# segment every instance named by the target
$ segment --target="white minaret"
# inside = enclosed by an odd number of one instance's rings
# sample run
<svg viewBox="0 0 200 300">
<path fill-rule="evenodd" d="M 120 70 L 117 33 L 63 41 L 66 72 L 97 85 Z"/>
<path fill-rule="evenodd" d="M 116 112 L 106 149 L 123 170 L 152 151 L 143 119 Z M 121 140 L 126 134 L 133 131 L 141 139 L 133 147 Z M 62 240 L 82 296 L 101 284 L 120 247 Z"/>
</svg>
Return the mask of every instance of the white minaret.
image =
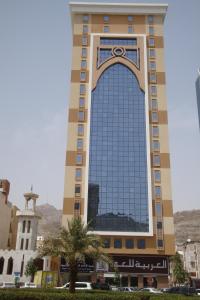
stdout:
<svg viewBox="0 0 200 300">
<path fill-rule="evenodd" d="M 39 196 L 37 194 L 33 193 L 31 188 L 31 192 L 27 193 L 24 194 L 25 200 L 25 209 L 17 212 L 18 222 L 17 240 L 16 245 L 16 250 L 31 250 L 35 251 L 36 249 L 37 236 L 38 226 L 38 222 L 41 217 L 36 213 L 36 201 Z M 32 200 L 32 206 L 30 209 L 29 205 L 31 200 Z"/>
</svg>

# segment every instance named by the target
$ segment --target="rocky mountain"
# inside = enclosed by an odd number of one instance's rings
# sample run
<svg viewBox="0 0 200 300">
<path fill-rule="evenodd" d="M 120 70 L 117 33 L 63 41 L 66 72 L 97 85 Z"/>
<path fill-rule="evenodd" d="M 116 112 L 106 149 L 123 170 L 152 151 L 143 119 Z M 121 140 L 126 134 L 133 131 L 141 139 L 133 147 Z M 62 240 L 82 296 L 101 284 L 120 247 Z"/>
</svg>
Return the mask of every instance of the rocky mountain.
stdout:
<svg viewBox="0 0 200 300">
<path fill-rule="evenodd" d="M 44 205 L 37 206 L 37 211 L 41 216 L 42 217 L 40 221 L 39 222 L 38 231 L 38 235 L 48 236 L 49 235 L 54 235 L 56 236 L 59 230 L 61 224 L 62 210 L 59 210 L 57 209 L 53 206 L 48 204 L 44 204 Z"/>
<path fill-rule="evenodd" d="M 185 211 L 177 212 L 174 215 L 175 231 L 176 239 L 176 243 L 184 243 L 187 239 L 196 240 L 200 240 L 200 210 L 193 210 L 189 211 Z M 62 210 L 57 210 L 54 206 L 47 204 L 37 206 L 37 212 L 43 217 L 39 222 L 39 230 L 38 235 L 42 235 L 46 236 L 51 234 L 52 235 L 56 235 L 58 232 L 60 227 L 62 214 Z"/>
</svg>

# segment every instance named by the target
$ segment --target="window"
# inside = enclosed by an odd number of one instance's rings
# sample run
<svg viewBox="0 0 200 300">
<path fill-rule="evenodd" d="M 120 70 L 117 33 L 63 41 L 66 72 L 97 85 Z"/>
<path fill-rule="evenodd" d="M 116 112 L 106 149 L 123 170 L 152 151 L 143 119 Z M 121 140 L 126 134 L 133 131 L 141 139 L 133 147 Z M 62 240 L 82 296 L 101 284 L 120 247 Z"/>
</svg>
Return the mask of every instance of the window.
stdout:
<svg viewBox="0 0 200 300">
<path fill-rule="evenodd" d="M 159 186 L 155 186 L 155 196 L 156 198 L 160 198 L 161 196 L 161 187 Z"/>
<path fill-rule="evenodd" d="M 152 73 L 151 71 L 150 76 L 150 83 L 156 83 L 156 79 L 158 79 L 156 77 L 156 73 L 154 72 Z"/>
<path fill-rule="evenodd" d="M 161 174 L 160 170 L 154 170 L 154 181 L 156 182 L 160 182 L 161 180 Z"/>
<path fill-rule="evenodd" d="M 157 70 L 156 69 L 156 62 L 154 61 L 150 61 L 149 63 L 149 67 L 151 71 Z"/>
<path fill-rule="evenodd" d="M 83 150 L 83 139 L 77 139 L 77 149 L 79 150 Z"/>
<path fill-rule="evenodd" d="M 26 221 L 23 221 L 22 226 L 22 233 L 25 233 L 26 223 Z"/>
<path fill-rule="evenodd" d="M 86 79 L 86 72 L 80 72 L 80 81 L 85 81 Z"/>
<path fill-rule="evenodd" d="M 151 107 L 152 105 L 152 110 L 157 110 L 158 108 L 158 106 L 157 99 L 152 99 L 151 104 L 152 104 Z"/>
<path fill-rule="evenodd" d="M 122 240 L 120 239 L 115 239 L 114 242 L 114 248 L 122 248 Z"/>
<path fill-rule="evenodd" d="M 155 18 L 151 15 L 149 15 L 148 18 L 148 23 L 151 24 L 153 23 L 154 19 Z"/>
<path fill-rule="evenodd" d="M 75 174 L 75 179 L 77 180 L 81 180 L 82 174 L 82 170 L 80 169 L 76 169 Z"/>
<path fill-rule="evenodd" d="M 130 249 L 134 248 L 134 244 L 132 239 L 126 239 L 125 243 L 125 247 L 128 249 Z"/>
<path fill-rule="evenodd" d="M 75 196 L 80 196 L 81 190 L 81 186 L 79 185 L 75 185 Z"/>
<path fill-rule="evenodd" d="M 152 112 L 151 114 L 152 118 L 152 122 L 158 122 L 158 113 L 156 112 Z"/>
<path fill-rule="evenodd" d="M 159 127 L 157 126 L 153 126 L 152 129 L 152 133 L 153 137 L 158 137 L 159 135 Z"/>
<path fill-rule="evenodd" d="M 78 124 L 78 135 L 80 136 L 84 135 L 84 125 L 82 124 Z"/>
<path fill-rule="evenodd" d="M 145 240 L 144 239 L 140 239 L 137 241 L 137 245 L 138 249 L 145 249 L 146 245 L 145 247 Z"/>
<path fill-rule="evenodd" d="M 85 23 L 88 23 L 89 19 L 89 16 L 87 15 L 83 15 L 82 21 Z"/>
<path fill-rule="evenodd" d="M 80 203 L 79 202 L 75 202 L 74 207 L 75 210 L 79 210 L 80 208 Z"/>
<path fill-rule="evenodd" d="M 157 224 L 157 229 L 162 229 L 163 225 L 162 227 L 162 222 L 158 221 Z"/>
<path fill-rule="evenodd" d="M 104 239 L 104 248 L 110 248 L 110 239 Z"/>
<path fill-rule="evenodd" d="M 163 240 L 159 239 L 157 241 L 158 248 L 163 248 Z"/>
<path fill-rule="evenodd" d="M 26 239 L 25 250 L 28 250 L 29 243 L 29 239 Z"/>
<path fill-rule="evenodd" d="M 130 16 L 129 14 L 128 18 L 128 22 L 133 22 L 133 16 Z"/>
<path fill-rule="evenodd" d="M 108 33 L 109 31 L 109 26 L 104 26 L 104 30 L 103 28 L 104 33 Z"/>
<path fill-rule="evenodd" d="M 80 84 L 80 93 L 81 95 L 85 94 L 85 91 L 86 89 L 84 84 Z"/>
<path fill-rule="evenodd" d="M 155 139 L 152 144 L 152 147 L 154 151 L 160 151 L 160 145 L 159 141 L 155 141 Z"/>
<path fill-rule="evenodd" d="M 82 122 L 81 121 L 83 122 L 85 119 L 85 115 L 84 111 L 79 111 L 78 114 L 78 121 Z"/>
<path fill-rule="evenodd" d="M 0 259 L 0 274 L 3 274 L 4 264 L 4 259 L 2 256 Z"/>
<path fill-rule="evenodd" d="M 88 25 L 83 25 L 83 34 L 89 33 L 88 32 Z"/>
<path fill-rule="evenodd" d="M 81 60 L 81 69 L 86 69 L 87 65 L 87 61 L 85 60 Z"/>
<path fill-rule="evenodd" d="M 24 240 L 22 237 L 20 245 L 20 250 L 23 250 Z"/>
<path fill-rule="evenodd" d="M 156 166 L 160 166 L 160 155 L 153 155 L 153 165 Z"/>
<path fill-rule="evenodd" d="M 133 27 L 134 26 L 129 25 L 128 28 L 128 33 L 133 33 L 134 32 Z"/>
<path fill-rule="evenodd" d="M 112 38 L 102 37 L 104 38 L 100 38 L 100 44 L 103 45 L 120 46 L 125 45 L 123 46 L 128 45 L 133 45 L 131 46 L 137 45 L 137 39 L 135 38 Z"/>
<path fill-rule="evenodd" d="M 161 203 L 157 202 L 156 202 L 155 206 L 156 214 L 157 216 L 161 216 Z"/>
<path fill-rule="evenodd" d="M 7 269 L 7 275 L 12 275 L 13 269 L 13 259 L 11 256 L 8 260 Z"/>
<path fill-rule="evenodd" d="M 192 261 L 190 263 L 191 268 L 195 268 L 195 263 L 196 262 Z"/>
<path fill-rule="evenodd" d="M 83 155 L 81 154 L 77 154 L 76 157 L 76 164 L 82 164 L 83 162 Z"/>
<path fill-rule="evenodd" d="M 28 224 L 27 233 L 30 233 L 31 225 L 31 221 L 29 219 Z"/>
<path fill-rule="evenodd" d="M 153 38 L 149 38 L 149 47 L 155 47 L 155 39 Z"/>
<path fill-rule="evenodd" d="M 85 106 L 85 99 L 82 97 L 80 97 L 79 100 L 79 106 L 80 108 L 84 108 Z"/>
<path fill-rule="evenodd" d="M 87 36 L 82 36 L 82 44 L 83 46 L 87 46 L 88 42 L 88 40 Z"/>
<path fill-rule="evenodd" d="M 82 48 L 82 57 L 85 58 L 87 57 L 87 48 Z"/>
<path fill-rule="evenodd" d="M 155 95 L 153 96 L 157 95 L 157 87 L 155 86 L 151 86 L 151 95 Z"/>
<path fill-rule="evenodd" d="M 109 22 L 109 15 L 108 17 L 107 15 L 103 17 L 103 21 L 105 22 Z"/>
<path fill-rule="evenodd" d="M 155 49 L 149 49 L 149 54 L 150 58 L 155 58 L 156 54 L 155 56 Z"/>
<path fill-rule="evenodd" d="M 154 33 L 154 27 L 150 26 L 149 29 L 149 35 L 152 35 L 153 37 Z"/>
</svg>

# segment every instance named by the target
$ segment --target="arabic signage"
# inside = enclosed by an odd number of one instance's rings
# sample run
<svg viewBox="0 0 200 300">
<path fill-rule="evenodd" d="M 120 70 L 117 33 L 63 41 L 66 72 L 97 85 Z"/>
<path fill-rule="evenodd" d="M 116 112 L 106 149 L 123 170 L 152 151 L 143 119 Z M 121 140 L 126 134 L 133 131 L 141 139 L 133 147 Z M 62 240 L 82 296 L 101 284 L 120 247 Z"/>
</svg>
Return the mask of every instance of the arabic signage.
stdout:
<svg viewBox="0 0 200 300">
<path fill-rule="evenodd" d="M 117 268 L 119 272 L 142 273 L 147 273 L 151 274 L 155 273 L 168 275 L 168 259 L 167 257 L 159 256 L 113 256 L 114 263 Z"/>
<path fill-rule="evenodd" d="M 94 266 L 90 264 L 83 263 L 79 263 L 78 266 L 78 272 L 83 273 L 89 273 L 94 271 Z M 66 262 L 66 264 L 61 264 L 60 267 L 60 271 L 61 273 L 68 272 L 69 272 L 69 266 Z"/>
</svg>

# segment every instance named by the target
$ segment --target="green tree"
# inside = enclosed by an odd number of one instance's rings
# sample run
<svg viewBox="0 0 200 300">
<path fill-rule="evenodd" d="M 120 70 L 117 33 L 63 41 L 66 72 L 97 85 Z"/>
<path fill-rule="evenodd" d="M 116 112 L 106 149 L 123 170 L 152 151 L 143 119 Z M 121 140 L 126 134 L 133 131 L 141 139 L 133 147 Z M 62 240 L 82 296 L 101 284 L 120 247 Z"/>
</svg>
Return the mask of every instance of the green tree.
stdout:
<svg viewBox="0 0 200 300">
<path fill-rule="evenodd" d="M 35 261 L 32 257 L 27 263 L 26 267 L 25 268 L 25 276 L 28 276 L 26 277 L 30 276 L 31 278 L 31 282 L 33 282 L 34 276 L 38 269 L 35 263 Z"/>
<path fill-rule="evenodd" d="M 174 285 L 179 285 L 185 283 L 185 282 L 187 279 L 188 278 L 187 273 L 184 269 L 183 262 L 182 262 L 180 254 L 177 251 L 176 254 L 173 256 L 171 258 L 172 274 L 173 280 Z"/>
<path fill-rule="evenodd" d="M 88 233 L 88 226 L 83 223 L 80 217 L 77 217 L 68 222 L 68 228 L 61 228 L 59 234 L 58 238 L 48 238 L 44 240 L 43 245 L 39 248 L 39 252 L 40 256 L 44 256 L 48 255 L 60 257 L 64 257 L 69 266 L 69 273 L 70 283 L 69 292 L 75 292 L 75 282 L 77 281 L 78 269 L 78 264 L 81 262 L 85 262 L 85 258 L 92 258 L 95 262 L 100 259 L 107 262 L 111 261 L 105 253 L 103 253 L 102 247 L 102 243 L 101 238 L 93 234 Z"/>
</svg>

